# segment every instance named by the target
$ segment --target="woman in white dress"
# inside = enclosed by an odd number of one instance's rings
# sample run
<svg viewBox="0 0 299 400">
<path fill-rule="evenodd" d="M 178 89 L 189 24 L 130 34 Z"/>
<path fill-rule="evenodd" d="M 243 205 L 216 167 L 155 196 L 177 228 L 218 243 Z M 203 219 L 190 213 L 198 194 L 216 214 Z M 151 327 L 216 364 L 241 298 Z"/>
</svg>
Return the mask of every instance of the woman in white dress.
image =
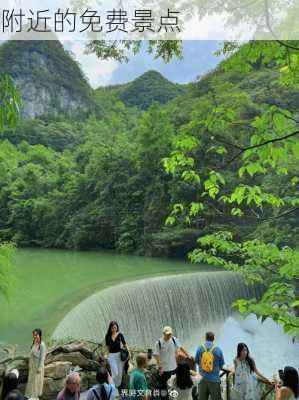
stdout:
<svg viewBox="0 0 299 400">
<path fill-rule="evenodd" d="M 202 376 L 194 371 L 190 370 L 188 363 L 180 362 L 177 366 L 176 374 L 171 376 L 167 383 L 170 390 L 170 398 L 175 398 L 175 400 L 192 400 L 192 388 L 198 384 L 202 378 Z"/>
<path fill-rule="evenodd" d="M 234 384 L 232 395 L 232 400 L 260 400 L 261 395 L 258 383 L 257 377 L 262 381 L 267 384 L 271 385 L 271 382 L 260 373 L 257 368 L 254 360 L 250 357 L 249 352 L 248 346 L 244 343 L 239 343 L 237 347 L 237 356 L 234 360 L 235 373 Z"/>
<path fill-rule="evenodd" d="M 30 399 L 37 399 L 41 396 L 43 391 L 44 371 L 44 364 L 46 353 L 46 348 L 45 344 L 42 340 L 42 331 L 39 329 L 35 329 L 32 334 L 33 338 L 29 359 L 29 365 L 28 380 L 25 395 Z"/>
</svg>

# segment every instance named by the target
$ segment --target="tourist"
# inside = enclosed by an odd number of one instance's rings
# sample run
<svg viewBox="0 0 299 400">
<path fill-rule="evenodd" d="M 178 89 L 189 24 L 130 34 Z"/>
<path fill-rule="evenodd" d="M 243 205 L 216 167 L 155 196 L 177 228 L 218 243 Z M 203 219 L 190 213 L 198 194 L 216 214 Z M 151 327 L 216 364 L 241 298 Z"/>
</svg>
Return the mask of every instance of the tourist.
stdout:
<svg viewBox="0 0 299 400">
<path fill-rule="evenodd" d="M 115 321 L 111 321 L 108 328 L 105 338 L 105 342 L 109 352 L 108 360 L 111 368 L 113 382 L 118 389 L 121 385 L 124 367 L 125 361 L 121 359 L 121 350 L 123 349 L 127 351 L 129 356 L 129 350 L 123 335 L 120 331 L 118 323 Z"/>
<path fill-rule="evenodd" d="M 213 332 L 206 332 L 206 340 L 205 344 L 200 345 L 196 351 L 195 362 L 199 367 L 199 371 L 202 376 L 202 379 L 199 385 L 199 396 L 200 400 L 208 400 L 210 394 L 212 400 L 221 400 L 221 393 L 220 378 L 219 374 L 224 364 L 224 360 L 222 351 L 218 346 L 214 345 L 215 336 Z"/>
<path fill-rule="evenodd" d="M 176 356 L 179 349 L 186 357 L 190 357 L 188 353 L 181 345 L 178 339 L 173 336 L 172 328 L 168 326 L 163 328 L 163 336 L 156 342 L 155 347 L 155 351 L 154 356 L 156 359 L 159 369 L 159 384 L 160 396 L 163 398 L 168 398 L 167 383 L 170 377 L 176 373 L 177 363 Z"/>
<path fill-rule="evenodd" d="M 261 396 L 260 389 L 258 386 L 258 382 L 257 377 L 263 382 L 271 385 L 271 382 L 266 378 L 257 370 L 255 362 L 250 356 L 248 346 L 244 343 L 239 343 L 237 346 L 237 355 L 234 361 L 235 375 L 234 382 L 234 386 L 232 394 L 232 400 L 259 400 Z"/>
<path fill-rule="evenodd" d="M 43 390 L 44 370 L 44 364 L 46 353 L 46 347 L 42 339 L 42 331 L 39 329 L 35 329 L 32 334 L 33 334 L 33 340 L 30 353 L 29 360 L 29 366 L 28 379 L 25 396 L 31 399 L 35 399 L 39 398 L 42 394 Z"/>
<path fill-rule="evenodd" d="M 202 378 L 202 376 L 194 371 L 190 370 L 189 364 L 186 362 L 180 362 L 177 366 L 176 374 L 171 377 L 168 381 L 168 385 L 170 390 L 170 397 L 173 397 L 177 400 L 192 400 L 192 390 L 193 386 L 198 385 L 198 384 Z M 173 396 L 172 395 L 172 390 L 174 394 Z"/>
<path fill-rule="evenodd" d="M 65 387 L 57 396 L 57 400 L 79 400 L 80 396 L 80 376 L 78 372 L 73 372 L 68 375 L 66 380 Z"/>
<path fill-rule="evenodd" d="M 147 392 L 148 388 L 146 378 L 144 372 L 147 365 L 147 355 L 144 353 L 139 353 L 136 357 L 137 368 L 133 369 L 130 374 L 129 387 L 129 393 L 130 399 L 141 400 L 146 400 L 148 396 L 147 397 Z"/>
<path fill-rule="evenodd" d="M 100 354 L 98 358 L 98 360 L 99 366 L 104 367 L 105 367 L 110 375 L 112 375 L 110 364 L 108 360 L 104 355 Z"/>
<path fill-rule="evenodd" d="M 106 368 L 102 367 L 99 367 L 99 369 L 96 375 L 96 381 L 99 383 L 90 389 L 89 390 L 87 394 L 86 400 L 114 400 L 116 396 L 116 388 L 111 376 L 108 372 Z"/>
<path fill-rule="evenodd" d="M 299 397 L 299 385 L 298 372 L 294 367 L 286 366 L 280 379 L 275 378 L 275 389 L 276 395 L 275 400 L 294 400 Z"/>
<path fill-rule="evenodd" d="M 12 369 L 9 373 L 4 376 L 2 391 L 1 400 L 6 400 L 9 398 L 13 398 L 22 400 L 24 397 L 20 391 L 18 389 L 18 385 L 19 371 L 16 369 Z"/>
</svg>

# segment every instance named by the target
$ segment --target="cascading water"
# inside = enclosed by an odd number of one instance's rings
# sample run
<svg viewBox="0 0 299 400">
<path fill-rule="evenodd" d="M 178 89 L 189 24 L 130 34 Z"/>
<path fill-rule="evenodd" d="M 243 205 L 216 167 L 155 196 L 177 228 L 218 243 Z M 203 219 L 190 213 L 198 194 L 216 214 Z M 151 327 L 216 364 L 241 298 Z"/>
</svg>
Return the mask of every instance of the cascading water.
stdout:
<svg viewBox="0 0 299 400">
<path fill-rule="evenodd" d="M 246 287 L 237 274 L 229 272 L 198 272 L 164 277 L 154 278 L 121 284 L 104 290 L 91 296 L 83 301 L 67 314 L 54 331 L 53 338 L 57 339 L 66 337 L 86 339 L 99 342 L 103 340 L 108 324 L 110 320 L 117 320 L 129 343 L 134 346 L 147 347 L 152 347 L 154 343 L 161 335 L 161 330 L 164 325 L 172 326 L 176 335 L 185 343 L 195 336 L 202 335 L 207 327 L 213 328 L 217 323 L 221 324 L 232 313 L 231 306 L 237 298 L 246 298 L 254 296 L 255 291 Z"/>
<path fill-rule="evenodd" d="M 228 317 L 218 333 L 217 342 L 223 349 L 226 363 L 232 365 L 233 360 L 236 356 L 237 343 L 242 342 L 246 343 L 249 348 L 251 356 L 253 357 L 259 370 L 269 378 L 274 374 L 277 374 L 278 369 L 283 369 L 287 364 L 299 369 L 299 345 L 298 341 L 293 341 L 292 337 L 284 333 L 282 327 L 278 325 L 272 320 L 268 319 L 264 322 L 258 321 L 254 315 L 249 315 L 246 319 L 242 319 L 237 315 L 232 317 Z"/>
</svg>

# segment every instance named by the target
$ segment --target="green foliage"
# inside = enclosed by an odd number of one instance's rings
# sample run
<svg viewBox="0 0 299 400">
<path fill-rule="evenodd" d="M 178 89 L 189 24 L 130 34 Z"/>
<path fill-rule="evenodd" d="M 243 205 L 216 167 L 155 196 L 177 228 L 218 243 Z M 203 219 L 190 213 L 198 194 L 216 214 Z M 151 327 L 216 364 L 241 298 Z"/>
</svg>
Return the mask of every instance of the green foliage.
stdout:
<svg viewBox="0 0 299 400">
<path fill-rule="evenodd" d="M 82 130 L 82 123 L 77 122 L 75 121 L 65 120 L 65 117 L 50 117 L 46 118 L 45 115 L 43 118 L 29 119 L 21 120 L 17 125 L 13 131 L 7 129 L 0 134 L 0 138 L 3 140 L 7 139 L 14 144 L 19 144 L 23 141 L 27 141 L 31 145 L 40 144 L 60 152 L 66 149 L 73 149 L 84 141 Z"/>
<path fill-rule="evenodd" d="M 0 78 L 0 133 L 5 127 L 15 128 L 19 118 L 20 98 L 13 82 L 10 76 L 5 75 Z M 0 291 L 7 299 L 13 282 L 12 266 L 11 259 L 13 253 L 14 247 L 12 243 L 0 243 Z M 5 182 L 2 180 L 3 176 L 3 169 L 1 164 L 5 164 L 3 166 L 8 172 L 8 164 L 5 157 L 2 161 L 0 155 L 0 179 L 2 186 Z"/>
<path fill-rule="evenodd" d="M 14 250 L 14 245 L 10 243 L 0 243 L 0 293 L 4 295 L 7 299 L 8 298 L 10 290 L 11 290 L 14 280 L 13 281 L 12 262 L 12 257 Z"/>
<path fill-rule="evenodd" d="M 15 128 L 16 125 L 19 119 L 19 110 L 21 105 L 21 101 L 19 95 L 11 78 L 9 75 L 2 75 L 0 78 L 0 133 L 7 127 Z"/>
<path fill-rule="evenodd" d="M 282 80 L 290 71 L 281 71 L 281 63 L 276 60 L 284 54 L 277 44 L 269 43 L 270 55 L 265 43 L 259 44 L 249 43 L 237 50 L 214 71 L 199 81 L 187 86 L 179 93 L 151 72 L 138 81 L 141 88 L 155 86 L 143 103 L 145 110 L 126 106 L 119 98 L 130 88 L 130 99 L 137 96 L 133 83 L 123 86 L 96 90 L 91 97 L 97 111 L 81 122 L 71 121 L 60 115 L 54 117 L 50 115 L 19 123 L 14 133 L 7 129 L 1 136 L 0 149 L 0 240 L 11 240 L 21 245 L 85 249 L 104 248 L 139 254 L 183 257 L 196 247 L 196 238 L 201 238 L 191 257 L 193 261 L 204 262 L 242 273 L 248 284 L 267 284 L 263 298 L 237 302 L 240 312 L 253 312 L 262 318 L 271 317 L 283 325 L 287 331 L 297 333 L 297 318 L 293 313 L 298 308 L 296 287 L 298 254 L 290 248 L 298 248 L 299 220 L 297 191 L 299 175 L 298 150 L 298 88 L 289 80 L 287 88 Z M 157 102 L 148 107 L 153 100 L 166 101 L 163 96 L 172 88 L 174 97 L 163 105 Z M 247 53 L 254 52 L 251 64 L 246 62 Z M 267 51 L 267 57 L 258 57 L 255 53 Z M 161 88 L 154 85 L 159 80 Z"/>
<path fill-rule="evenodd" d="M 142 40 L 107 40 L 103 39 L 101 40 L 92 40 L 88 43 L 87 48 L 88 52 L 94 53 L 101 59 L 106 60 L 113 59 L 122 62 L 129 62 L 129 56 L 137 54 L 141 50 Z M 182 58 L 182 42 L 179 40 L 147 40 L 147 52 L 153 55 L 155 59 L 162 58 L 164 62 L 168 63 L 173 57 L 180 59 Z"/>
<path fill-rule="evenodd" d="M 295 283 L 299 276 L 298 259 L 298 199 L 297 183 L 299 130 L 296 105 L 298 100 L 285 101 L 285 84 L 291 92 L 297 89 L 299 75 L 294 76 L 298 61 L 296 51 L 274 42 L 250 43 L 241 47 L 225 45 L 224 52 L 233 50 L 233 55 L 221 64 L 214 75 L 208 75 L 193 92 L 201 95 L 193 112 L 192 119 L 180 128 L 170 155 L 164 162 L 166 171 L 174 176 L 183 178 L 190 173 L 199 177 L 193 184 L 196 193 L 187 201 L 185 195 L 175 203 L 166 223 L 175 226 L 186 222 L 189 226 L 201 224 L 207 226 L 198 242 L 199 247 L 189 254 L 192 262 L 203 262 L 241 273 L 247 284 L 264 284 L 264 293 L 261 299 L 239 300 L 236 305 L 242 313 L 254 313 L 263 320 L 270 317 L 284 327 L 285 331 L 299 336 L 298 307 L 298 287 Z M 257 104 L 255 96 L 257 87 L 252 78 L 248 78 L 252 72 L 261 71 L 258 78 L 265 69 L 273 76 L 272 87 L 280 88 L 282 96 L 276 95 L 275 104 L 263 93 L 263 104 Z M 217 212 L 217 223 L 211 220 L 211 207 Z M 204 147 L 208 149 L 210 168 L 206 168 L 207 157 L 203 152 Z M 191 144 L 185 147 L 180 146 L 181 141 Z M 234 219 L 239 220 L 236 227 L 232 227 Z M 221 81 L 223 75 L 229 77 L 226 82 Z M 287 244 L 295 247 L 282 247 Z M 281 67 L 287 63 L 289 68 Z M 209 87 L 204 91 L 204 85 Z"/>
<path fill-rule="evenodd" d="M 81 116 L 94 109 L 92 98 L 92 91 L 77 63 L 63 47 L 54 35 L 54 40 L 46 40 L 42 41 L 36 40 L 31 41 L 13 40 L 5 42 L 0 48 L 0 57 L 1 73 L 10 75 L 13 79 L 17 81 L 19 86 L 23 86 L 24 95 L 34 86 L 34 95 L 40 91 L 44 91 L 46 99 L 50 98 L 51 102 L 49 105 L 53 113 L 61 112 L 65 113 L 69 111 L 68 104 L 63 105 L 63 101 L 57 98 L 58 94 L 63 97 L 67 93 L 71 101 L 75 101 L 81 105 L 77 107 L 75 116 L 73 112 L 73 118 Z M 27 78 L 24 84 L 24 77 Z"/>
<path fill-rule="evenodd" d="M 283 326 L 285 331 L 299 336 L 299 323 L 297 313 L 299 304 L 297 300 L 296 293 L 297 288 L 296 281 L 299 277 L 299 270 L 298 266 L 299 258 L 299 252 L 288 247 L 280 248 L 271 243 L 266 243 L 257 239 L 248 241 L 236 242 L 230 232 L 216 232 L 218 233 L 203 236 L 198 240 L 199 248 L 190 253 L 190 258 L 192 262 L 208 263 L 214 266 L 220 266 L 226 269 L 240 273 L 247 284 L 261 284 L 264 288 L 264 292 L 261 299 L 253 299 L 249 300 L 241 299 L 236 302 L 235 305 L 241 313 L 254 313 L 263 320 L 269 317 Z"/>
<path fill-rule="evenodd" d="M 148 71 L 131 82 L 123 85 L 112 86 L 109 90 L 114 94 L 127 106 L 132 107 L 136 107 L 142 110 L 146 110 L 155 102 L 163 104 L 171 100 L 185 91 L 185 86 L 173 83 L 164 78 L 161 74 L 156 71 Z M 103 89 L 98 89 L 98 91 L 103 91 Z M 104 89 L 106 93 L 108 89 Z"/>
</svg>

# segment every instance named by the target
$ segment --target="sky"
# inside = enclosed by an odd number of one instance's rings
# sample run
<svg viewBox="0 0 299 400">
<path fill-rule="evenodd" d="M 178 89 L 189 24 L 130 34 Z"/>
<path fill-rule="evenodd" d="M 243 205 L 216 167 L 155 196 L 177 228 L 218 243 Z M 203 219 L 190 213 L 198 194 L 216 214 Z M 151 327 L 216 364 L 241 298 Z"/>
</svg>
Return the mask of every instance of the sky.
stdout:
<svg viewBox="0 0 299 400">
<path fill-rule="evenodd" d="M 238 31 L 234 26 L 225 23 L 225 19 L 229 16 L 220 9 L 215 11 L 212 15 L 207 15 L 200 19 L 196 14 L 189 20 L 185 21 L 185 28 L 183 33 L 183 37 L 189 40 L 183 40 L 183 60 L 174 59 L 170 63 L 166 64 L 161 60 L 155 60 L 152 55 L 147 53 L 144 45 L 141 52 L 135 56 L 130 56 L 130 61 L 122 64 L 114 60 L 103 61 L 98 59 L 94 54 L 85 54 L 85 42 L 81 36 L 76 32 L 72 33 L 63 32 L 62 35 L 56 33 L 66 49 L 71 51 L 75 59 L 77 60 L 90 84 L 93 88 L 110 85 L 128 82 L 133 80 L 147 71 L 153 69 L 158 71 L 166 78 L 171 81 L 178 83 L 187 83 L 193 81 L 202 75 L 214 68 L 221 59 L 213 54 L 220 46 L 223 40 L 233 39 L 235 34 L 241 40 L 248 40 L 251 34 L 249 27 L 245 26 L 241 26 Z M 59 3 L 64 0 L 18 0 L 20 2 L 29 9 L 39 9 L 38 5 L 42 3 L 45 8 L 57 9 Z M 113 3 L 112 0 L 103 0 L 103 3 Z M 134 0 L 127 0 L 125 4 L 134 3 Z M 10 2 L 13 0 L 1 0 L 5 2 Z"/>
<path fill-rule="evenodd" d="M 183 42 L 183 60 L 174 59 L 166 65 L 162 59 L 155 60 L 152 55 L 147 53 L 145 43 L 142 47 L 141 51 L 138 55 L 130 57 L 129 63 L 120 63 L 114 60 L 106 61 L 100 60 L 93 54 L 85 54 L 85 49 L 84 42 L 80 41 L 64 42 L 64 47 L 72 52 L 73 56 L 79 63 L 86 77 L 93 88 L 121 83 L 125 83 L 134 79 L 149 70 L 158 70 L 164 77 L 173 82 L 180 83 L 187 83 L 195 80 L 215 67 L 221 59 L 220 57 L 215 55 L 215 51 L 221 47 L 221 41 L 199 40 L 187 40 Z"/>
</svg>

